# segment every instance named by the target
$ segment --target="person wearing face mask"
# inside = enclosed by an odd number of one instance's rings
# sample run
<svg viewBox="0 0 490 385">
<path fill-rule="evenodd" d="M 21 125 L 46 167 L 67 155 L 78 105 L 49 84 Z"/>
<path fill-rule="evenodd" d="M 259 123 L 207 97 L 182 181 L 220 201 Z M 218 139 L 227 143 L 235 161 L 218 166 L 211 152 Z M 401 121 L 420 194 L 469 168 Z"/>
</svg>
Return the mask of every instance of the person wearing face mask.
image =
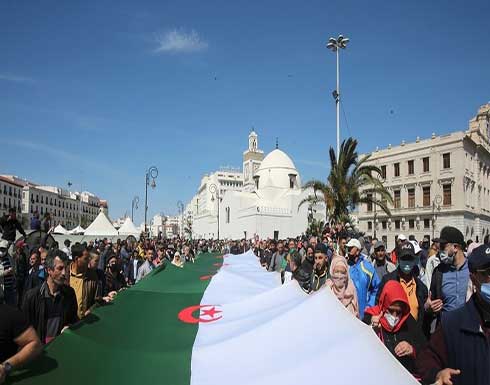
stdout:
<svg viewBox="0 0 490 385">
<path fill-rule="evenodd" d="M 418 278 L 418 270 L 414 244 L 410 242 L 406 242 L 399 247 L 398 252 L 398 266 L 396 270 L 384 276 L 381 282 L 376 303 L 380 301 L 381 293 L 384 287 L 388 282 L 393 281 L 399 282 L 407 297 L 409 308 L 411 315 L 421 330 L 424 320 L 424 306 L 428 297 L 428 291 L 426 285 Z"/>
<path fill-rule="evenodd" d="M 425 305 L 426 310 L 438 319 L 440 319 L 440 313 L 454 310 L 464 305 L 471 295 L 473 289 L 470 283 L 468 264 L 463 248 L 465 243 L 463 235 L 458 229 L 448 226 L 441 229 L 440 240 L 440 247 L 439 258 L 441 262 L 434 270 L 431 281 L 430 292 L 430 297 Z"/>
<path fill-rule="evenodd" d="M 424 348 L 426 343 L 425 338 L 422 333 L 411 313 L 409 301 L 405 292 L 400 283 L 394 280 L 386 282 L 381 291 L 379 302 L 377 306 L 367 308 L 365 312 L 364 323 L 371 324 L 371 318 L 378 318 L 380 323 L 373 327 L 376 333 L 385 346 L 411 374 L 416 374 L 416 369 L 415 360 L 420 350 Z"/>
<path fill-rule="evenodd" d="M 488 347 L 490 343 L 490 244 L 484 244 L 473 250 L 468 260 L 468 266 L 472 283 L 475 290 L 468 302 L 454 311 L 442 312 L 441 323 L 433 335 L 427 348 L 418 356 L 417 363 L 418 372 L 422 377 L 424 384 L 431 384 L 486 385 L 490 383 L 490 351 Z"/>
<path fill-rule="evenodd" d="M 356 317 L 359 318 L 359 308 L 356 290 L 354 285 L 349 276 L 349 267 L 344 257 L 337 256 L 332 259 L 330 267 L 330 278 L 327 279 L 326 284 L 338 299 L 345 307 L 350 312 Z"/>
<path fill-rule="evenodd" d="M 361 254 L 361 244 L 357 239 L 353 238 L 346 244 L 347 258 L 347 262 L 349 266 L 349 273 L 356 289 L 359 307 L 359 315 L 362 320 L 364 315 L 364 311 L 366 307 L 375 305 L 375 300 L 378 290 L 380 282 L 379 278 L 372 264 L 367 261 L 367 257 Z"/>
</svg>

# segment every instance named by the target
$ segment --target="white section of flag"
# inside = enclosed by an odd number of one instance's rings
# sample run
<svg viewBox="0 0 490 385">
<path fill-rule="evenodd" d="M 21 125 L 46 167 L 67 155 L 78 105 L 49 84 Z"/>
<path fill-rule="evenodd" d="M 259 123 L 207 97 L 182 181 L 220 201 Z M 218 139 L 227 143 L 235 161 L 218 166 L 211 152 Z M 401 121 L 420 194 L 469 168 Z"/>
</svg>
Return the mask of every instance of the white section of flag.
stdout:
<svg viewBox="0 0 490 385">
<path fill-rule="evenodd" d="M 211 281 L 203 295 L 200 305 L 220 305 L 222 319 L 209 323 L 201 323 L 193 346 L 191 368 L 191 385 L 296 385 L 300 383 L 311 385 L 334 384 L 338 385 L 360 383 L 366 385 L 384 383 L 392 385 L 419 384 L 381 343 L 370 327 L 351 315 L 327 287 L 311 295 L 303 292 L 295 280 L 281 286 L 279 274 L 264 271 L 252 251 L 243 254 L 224 258 L 224 265 Z"/>
</svg>

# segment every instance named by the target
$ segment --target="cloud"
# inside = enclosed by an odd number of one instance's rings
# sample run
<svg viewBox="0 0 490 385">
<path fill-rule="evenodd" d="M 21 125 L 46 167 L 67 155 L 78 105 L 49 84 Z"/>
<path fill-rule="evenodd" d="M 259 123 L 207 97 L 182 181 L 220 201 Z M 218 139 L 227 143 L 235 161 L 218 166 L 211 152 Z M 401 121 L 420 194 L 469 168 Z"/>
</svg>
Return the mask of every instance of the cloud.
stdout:
<svg viewBox="0 0 490 385">
<path fill-rule="evenodd" d="M 33 83 L 34 81 L 32 78 L 20 76 L 15 75 L 7 73 L 0 73 L 0 80 L 8 81 L 12 82 L 23 83 Z"/>
<path fill-rule="evenodd" d="M 157 46 L 154 50 L 155 53 L 191 53 L 206 50 L 208 47 L 208 43 L 202 39 L 194 29 L 187 33 L 181 30 L 171 30 L 162 35 L 156 36 L 156 40 Z"/>
</svg>

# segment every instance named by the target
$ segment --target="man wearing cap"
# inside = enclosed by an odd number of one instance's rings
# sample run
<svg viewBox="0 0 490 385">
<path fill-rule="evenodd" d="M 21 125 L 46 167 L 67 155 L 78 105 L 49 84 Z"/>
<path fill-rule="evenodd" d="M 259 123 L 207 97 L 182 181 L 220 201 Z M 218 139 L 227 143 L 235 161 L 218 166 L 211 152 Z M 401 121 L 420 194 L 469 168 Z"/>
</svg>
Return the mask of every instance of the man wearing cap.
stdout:
<svg viewBox="0 0 490 385">
<path fill-rule="evenodd" d="M 424 318 L 424 304 L 426 303 L 428 296 L 428 291 L 426 286 L 418 277 L 418 272 L 416 252 L 414 245 L 410 242 L 406 242 L 401 244 L 398 251 L 399 253 L 398 268 L 394 271 L 385 275 L 381 281 L 378 293 L 382 292 L 383 288 L 388 281 L 393 280 L 398 281 L 401 285 L 407 296 L 410 307 L 410 312 L 413 317 L 421 329 Z M 379 294 L 376 299 L 377 304 L 379 300 Z"/>
<path fill-rule="evenodd" d="M 387 274 L 392 272 L 396 270 L 396 266 L 394 264 L 387 260 L 386 255 L 386 251 L 384 243 L 381 241 L 377 241 L 373 246 L 374 251 L 371 257 L 371 262 L 373 265 L 380 280 Z"/>
<path fill-rule="evenodd" d="M 347 256 L 347 260 L 350 267 L 349 270 L 350 276 L 356 288 L 358 298 L 360 319 L 362 319 L 364 315 L 364 311 L 366 307 L 370 307 L 375 305 L 375 300 L 380 282 L 379 278 L 372 264 L 367 261 L 367 257 L 364 257 L 361 253 L 361 244 L 357 239 L 353 238 L 346 244 Z"/>
<path fill-rule="evenodd" d="M 441 249 L 439 256 L 441 262 L 435 269 L 432 276 L 430 288 L 430 297 L 426 304 L 426 310 L 436 315 L 443 312 L 454 310 L 464 305 L 466 301 L 471 295 L 471 290 L 468 265 L 464 252 L 464 235 L 456 228 L 448 226 L 441 229 L 440 240 Z"/>
<path fill-rule="evenodd" d="M 327 257 L 328 249 L 324 243 L 318 243 L 315 249 L 315 252 L 313 270 L 311 276 L 311 290 L 316 291 L 323 287 L 328 277 L 327 276 L 328 268 Z"/>
<path fill-rule="evenodd" d="M 394 249 L 392 250 L 391 255 L 391 262 L 395 264 L 397 264 L 398 260 L 399 249 L 401 246 L 403 244 L 407 242 L 407 239 L 405 235 L 403 234 L 399 234 L 396 238 L 395 242 L 396 244 Z"/>
<path fill-rule="evenodd" d="M 417 361 L 418 372 L 425 383 L 476 385 L 486 385 L 490 383 L 490 351 L 488 347 L 490 343 L 490 245 L 485 244 L 474 249 L 468 260 L 470 277 L 475 290 L 468 302 L 454 311 L 442 313 L 441 323 L 432 336 L 429 345 L 419 355 Z"/>
</svg>

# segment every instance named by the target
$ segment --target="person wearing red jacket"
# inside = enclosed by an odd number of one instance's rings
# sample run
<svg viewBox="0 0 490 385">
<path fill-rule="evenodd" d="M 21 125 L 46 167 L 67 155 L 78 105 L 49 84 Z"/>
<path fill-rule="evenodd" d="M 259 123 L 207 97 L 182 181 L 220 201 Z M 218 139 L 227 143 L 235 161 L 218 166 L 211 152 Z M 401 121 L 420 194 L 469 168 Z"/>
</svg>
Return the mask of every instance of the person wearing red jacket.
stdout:
<svg viewBox="0 0 490 385">
<path fill-rule="evenodd" d="M 385 346 L 411 374 L 416 375 L 415 364 L 415 360 L 417 353 L 425 346 L 426 341 L 421 329 L 417 324 L 410 312 L 410 308 L 407 296 L 400 283 L 392 280 L 386 283 L 381 293 L 378 305 L 366 309 L 363 321 L 368 324 L 371 324 L 376 333 Z"/>
</svg>

